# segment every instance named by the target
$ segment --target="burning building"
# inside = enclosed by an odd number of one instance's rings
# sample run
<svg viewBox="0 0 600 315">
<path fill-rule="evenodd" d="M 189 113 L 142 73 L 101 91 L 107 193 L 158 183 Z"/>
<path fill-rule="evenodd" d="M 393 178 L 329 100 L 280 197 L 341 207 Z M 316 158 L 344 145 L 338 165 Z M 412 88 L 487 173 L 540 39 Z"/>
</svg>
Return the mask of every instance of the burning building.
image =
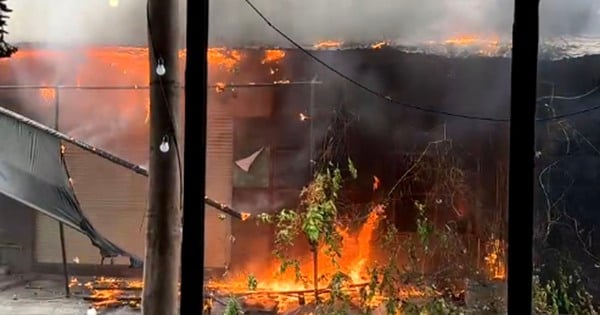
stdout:
<svg viewBox="0 0 600 315">
<path fill-rule="evenodd" d="M 454 221 L 460 234 L 468 236 L 468 256 L 492 273 L 492 278 L 503 279 L 505 273 L 502 255 L 505 217 L 510 71 L 510 46 L 502 36 L 444 34 L 432 41 L 416 40 L 406 35 L 402 41 L 372 40 L 372 34 L 351 38 L 336 35 L 343 27 L 324 28 L 330 35 L 301 34 L 302 50 L 274 40 L 268 45 L 255 45 L 256 29 L 227 37 L 232 28 L 221 24 L 212 38 L 214 46 L 208 52 L 209 76 L 207 172 L 207 195 L 255 216 L 297 206 L 302 189 L 311 181 L 314 170 L 325 161 L 341 166 L 350 157 L 358 171 L 358 178 L 346 186 L 343 195 L 351 206 L 339 210 L 346 216 L 362 218 L 360 226 L 339 230 L 345 237 L 343 267 L 356 283 L 363 284 L 367 268 L 382 256 L 374 244 L 387 223 L 407 236 L 418 231 L 419 208 L 414 204 L 427 203 L 433 207 L 431 220 L 439 227 Z M 148 56 L 137 40 L 122 39 L 116 34 L 102 34 L 108 45 L 87 44 L 68 49 L 55 45 L 20 44 L 20 52 L 11 59 L 0 61 L 0 101 L 7 107 L 141 166 L 148 161 Z M 147 183 L 142 176 L 74 146 L 65 143 L 64 155 L 74 191 L 84 213 L 99 232 L 132 254 L 143 258 Z M 223 275 L 233 289 L 241 292 L 249 274 L 256 275 L 259 290 L 296 290 L 299 286 L 290 279 L 280 283 L 270 278 L 278 266 L 272 256 L 273 227 L 255 225 L 253 220 L 237 221 L 211 208 L 206 216 L 206 265 L 218 279 Z M 42 214 L 25 211 L 21 205 L 6 202 L 0 228 L 25 250 L 12 266 L 26 266 L 27 270 L 58 271 L 62 259 L 57 221 Z M 592 41 L 578 38 L 576 47 L 544 46 L 544 59 L 540 64 L 541 82 L 552 82 L 552 89 L 540 88 L 541 95 L 576 95 L 594 88 L 597 63 L 594 50 Z M 66 252 L 73 274 L 123 274 L 130 262 L 117 257 L 99 269 L 100 255 L 85 236 L 68 229 L 66 233 Z M 311 269 L 310 249 L 300 247 L 299 252 L 304 269 Z M 456 17 L 438 21 L 432 15 L 433 32 L 457 21 Z M 587 98 L 568 103 L 569 109 L 582 108 L 597 96 L 593 93 Z M 20 233 L 13 232 L 10 222 L 20 222 Z M 385 202 L 385 221 L 378 205 Z M 413 165 L 429 165 L 416 173 Z M 555 105 L 567 110 L 558 97 Z M 119 21 L 122 12 L 110 18 Z M 212 10 L 226 10 L 218 5 Z M 492 243 L 485 244 L 492 233 Z"/>
</svg>

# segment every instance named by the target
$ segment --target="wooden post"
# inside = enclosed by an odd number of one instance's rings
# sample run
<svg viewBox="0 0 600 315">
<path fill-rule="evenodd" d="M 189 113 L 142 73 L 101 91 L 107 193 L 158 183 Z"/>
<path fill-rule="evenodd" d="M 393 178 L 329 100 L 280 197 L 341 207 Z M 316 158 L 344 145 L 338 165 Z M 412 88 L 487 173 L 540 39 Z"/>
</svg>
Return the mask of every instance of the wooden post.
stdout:
<svg viewBox="0 0 600 315">
<path fill-rule="evenodd" d="M 534 186 L 535 132 L 535 126 L 538 50 L 539 34 L 539 0 L 525 1 L 515 1 L 513 36 L 511 87 L 511 111 L 509 169 L 508 242 L 508 277 L 507 281 L 508 293 L 507 297 L 508 309 L 508 314 L 532 314 L 532 287 L 533 265 L 532 256 L 533 234 Z"/>
<path fill-rule="evenodd" d="M 142 298 L 142 315 L 169 315 L 178 313 L 178 289 L 181 248 L 181 204 L 180 181 L 179 137 L 178 133 L 180 94 L 178 51 L 180 37 L 178 11 L 178 0 L 149 0 L 147 6 L 150 76 L 150 154 L 149 177 L 149 208 L 147 214 L 146 250 L 144 265 L 144 286 Z"/>
<path fill-rule="evenodd" d="M 207 65 L 209 1 L 187 0 L 187 7 L 186 49 L 185 92 L 185 140 L 184 161 L 189 161 L 184 168 L 184 195 L 182 261 L 181 294 L 181 304 L 180 315 L 196 315 L 203 314 L 204 299 L 201 295 L 206 295 L 206 292 L 198 293 L 198 285 L 204 281 L 205 233 L 205 215 L 206 207 L 202 197 L 205 196 L 205 188 L 207 133 Z"/>
</svg>

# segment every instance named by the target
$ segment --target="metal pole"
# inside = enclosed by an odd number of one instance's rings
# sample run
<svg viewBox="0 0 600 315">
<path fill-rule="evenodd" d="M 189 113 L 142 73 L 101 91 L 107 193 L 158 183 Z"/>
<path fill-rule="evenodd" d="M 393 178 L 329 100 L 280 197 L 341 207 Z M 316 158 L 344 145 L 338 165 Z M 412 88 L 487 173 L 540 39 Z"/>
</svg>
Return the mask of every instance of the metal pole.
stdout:
<svg viewBox="0 0 600 315">
<path fill-rule="evenodd" d="M 179 0 L 148 0 L 147 15 L 150 68 L 150 154 L 149 177 L 149 208 L 147 214 L 146 249 L 144 264 L 144 285 L 142 297 L 142 315 L 169 315 L 178 313 L 178 293 L 181 247 L 181 201 L 180 184 L 179 133 L 180 78 L 178 60 L 178 45 L 180 37 L 178 11 Z"/>
<path fill-rule="evenodd" d="M 65 295 L 68 299 L 70 296 L 70 285 L 68 267 L 66 254 L 66 250 L 64 230 L 64 224 L 61 222 L 59 222 L 59 230 L 61 247 L 62 263 L 64 279 L 65 291 Z M 59 128 L 59 117 L 60 112 L 59 108 L 60 104 L 59 93 L 59 88 L 54 88 L 55 100 L 54 126 L 54 127 L 58 132 Z M 63 158 L 62 149 L 59 145 L 59 153 L 62 160 Z"/>
<path fill-rule="evenodd" d="M 508 314 L 532 314 L 532 289 L 533 261 L 532 256 L 533 234 L 535 136 L 535 125 L 539 28 L 539 0 L 529 1 L 515 1 L 513 36 L 511 89 L 511 112 L 510 135 L 509 171 L 508 240 L 508 286 L 507 302 Z"/>
<path fill-rule="evenodd" d="M 66 256 L 65 238 L 64 231 L 64 224 L 61 222 L 59 222 L 60 241 L 61 243 L 62 260 L 63 270 L 65 290 L 65 295 L 68 299 L 70 297 L 70 293 L 69 278 L 68 268 Z"/>
<path fill-rule="evenodd" d="M 203 1 L 187 0 L 187 25 L 186 38 L 187 46 L 185 78 L 186 83 L 185 94 L 185 138 L 184 160 L 190 162 L 185 164 L 184 171 L 184 199 L 183 222 L 182 265 L 180 315 L 195 315 L 204 314 L 203 310 L 206 292 L 198 293 L 198 284 L 204 282 L 205 234 L 205 203 L 197 196 L 204 196 L 206 189 L 205 177 L 206 171 L 207 133 L 207 89 L 202 88 L 207 85 L 207 65 L 209 1 Z"/>
</svg>

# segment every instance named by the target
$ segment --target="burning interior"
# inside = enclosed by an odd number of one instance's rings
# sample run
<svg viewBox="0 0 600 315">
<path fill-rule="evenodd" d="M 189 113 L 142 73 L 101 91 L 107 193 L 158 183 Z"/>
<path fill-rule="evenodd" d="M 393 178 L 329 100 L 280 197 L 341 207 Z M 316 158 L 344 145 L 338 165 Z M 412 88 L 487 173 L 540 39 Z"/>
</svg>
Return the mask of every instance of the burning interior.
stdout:
<svg viewBox="0 0 600 315">
<path fill-rule="evenodd" d="M 311 305 L 333 299 L 353 309 L 368 308 L 385 313 L 385 307 L 408 307 L 446 299 L 455 304 L 500 304 L 491 297 L 502 296 L 505 273 L 506 192 L 508 125 L 500 120 L 509 117 L 509 47 L 498 41 L 465 36 L 442 42 L 399 48 L 385 41 L 351 48 L 333 40 L 317 43 L 310 50 L 316 57 L 382 95 L 374 95 L 314 62 L 302 51 L 293 49 L 211 48 L 208 55 L 209 85 L 207 195 L 251 215 L 245 220 L 236 220 L 212 208 L 207 214 L 206 261 L 211 279 L 206 279 L 207 309 L 230 303 L 229 296 L 238 297 L 242 307 L 285 313 L 294 310 L 314 311 Z M 23 46 L 12 59 L 0 61 L 0 96 L 4 106 L 139 165 L 148 164 L 148 51 L 134 47 L 104 47 L 67 50 Z M 64 153 L 75 193 L 94 227 L 124 249 L 143 258 L 144 213 L 147 196 L 145 178 L 66 143 Z M 11 267 L 23 266 L 37 271 L 59 270 L 60 247 L 55 220 L 6 204 L 8 216 L 19 216 L 30 233 L 11 233 L 7 225 L 6 238 L 29 249 L 12 258 Z M 540 88 L 542 94 L 573 95 L 594 88 L 595 56 L 561 60 L 546 60 L 540 63 L 542 81 L 552 81 L 552 91 Z M 132 276 L 118 267 L 129 263 L 117 257 L 100 268 L 98 252 L 82 235 L 68 229 L 66 237 L 69 268 L 73 274 L 101 276 Z M 139 303 L 140 282 L 101 277 L 84 285 L 74 277 L 72 287 L 87 287 L 94 293 L 90 299 L 102 306 Z M 497 118 L 498 122 L 441 115 L 410 109 L 411 105 L 470 116 Z M 587 99 L 567 104 L 584 107 Z"/>
</svg>

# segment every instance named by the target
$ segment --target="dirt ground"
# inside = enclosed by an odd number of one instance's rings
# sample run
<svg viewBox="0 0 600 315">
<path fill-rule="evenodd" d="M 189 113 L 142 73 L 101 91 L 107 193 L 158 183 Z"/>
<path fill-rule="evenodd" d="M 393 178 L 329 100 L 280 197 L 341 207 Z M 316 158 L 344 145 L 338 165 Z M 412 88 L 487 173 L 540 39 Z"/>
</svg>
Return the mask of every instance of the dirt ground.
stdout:
<svg viewBox="0 0 600 315">
<path fill-rule="evenodd" d="M 65 298 L 64 280 L 60 277 L 43 275 L 22 275 L 20 276 L 0 276 L 0 315 L 85 315 L 87 310 L 92 305 L 81 298 L 83 292 L 78 292 L 78 288 L 72 288 L 73 297 L 69 298 Z M 97 315 L 141 315 L 140 310 L 127 307 L 121 307 L 110 309 L 101 309 L 97 310 Z M 211 315 L 219 315 L 223 314 L 223 307 L 216 302 Z"/>
<path fill-rule="evenodd" d="M 59 278 L 51 276 L 28 275 L 16 277 L 0 279 L 0 315 L 85 315 L 87 310 L 90 306 L 89 303 L 78 297 L 65 298 L 64 282 Z M 140 314 L 139 310 L 123 307 L 123 308 L 104 310 L 98 310 L 98 314 L 123 315 L 127 315 Z"/>
</svg>

